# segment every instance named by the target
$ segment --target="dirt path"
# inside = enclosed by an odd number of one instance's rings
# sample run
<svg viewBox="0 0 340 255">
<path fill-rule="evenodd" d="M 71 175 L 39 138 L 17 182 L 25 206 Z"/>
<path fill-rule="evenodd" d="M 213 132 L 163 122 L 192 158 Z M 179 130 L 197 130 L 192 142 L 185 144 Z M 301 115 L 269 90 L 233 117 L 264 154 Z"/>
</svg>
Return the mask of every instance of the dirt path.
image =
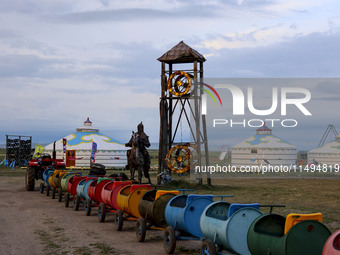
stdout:
<svg viewBox="0 0 340 255">
<path fill-rule="evenodd" d="M 161 231 L 148 231 L 145 243 L 137 243 L 134 230 L 135 226 L 135 222 L 124 222 L 124 227 L 122 232 L 118 232 L 114 229 L 113 222 L 113 216 L 109 216 L 104 223 L 99 223 L 96 209 L 94 209 L 91 216 L 85 216 L 84 210 L 76 211 L 71 208 L 65 208 L 64 203 L 59 203 L 57 199 L 53 200 L 45 195 L 40 193 L 37 186 L 40 182 L 36 183 L 36 191 L 32 192 L 24 191 L 24 177 L 2 177 L 0 179 L 0 247 L 1 253 L 17 255 L 24 254 L 77 254 L 81 255 L 100 254 L 165 254 Z M 179 242 L 175 254 L 193 254 L 197 253 L 200 246 L 199 242 L 190 242 L 183 243 Z"/>
</svg>

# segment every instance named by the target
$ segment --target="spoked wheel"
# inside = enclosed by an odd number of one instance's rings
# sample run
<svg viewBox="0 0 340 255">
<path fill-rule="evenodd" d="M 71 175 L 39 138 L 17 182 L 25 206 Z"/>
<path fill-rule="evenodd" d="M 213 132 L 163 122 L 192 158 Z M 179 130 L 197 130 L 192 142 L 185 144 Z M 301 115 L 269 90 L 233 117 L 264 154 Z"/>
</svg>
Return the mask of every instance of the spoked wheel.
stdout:
<svg viewBox="0 0 340 255">
<path fill-rule="evenodd" d="M 200 253 L 202 255 L 216 255 L 216 249 L 214 244 L 212 240 L 208 239 L 206 239 L 206 240 L 202 242 Z"/>
<path fill-rule="evenodd" d="M 85 212 L 86 217 L 87 216 L 90 216 L 91 214 L 91 209 L 92 201 L 90 199 L 86 199 L 84 208 Z"/>
<path fill-rule="evenodd" d="M 144 219 L 143 218 L 139 218 L 136 223 L 136 234 L 138 242 L 143 242 L 145 240 L 146 232 L 146 223 Z"/>
<path fill-rule="evenodd" d="M 46 191 L 46 196 L 49 196 L 50 192 L 50 186 L 47 186 Z"/>
<path fill-rule="evenodd" d="M 62 202 L 62 188 L 59 188 L 58 193 L 58 202 Z"/>
<path fill-rule="evenodd" d="M 44 187 L 45 189 L 44 183 L 40 183 L 40 189 L 39 187 L 40 193 L 43 193 L 44 191 Z"/>
<path fill-rule="evenodd" d="M 117 231 L 121 231 L 123 227 L 123 214 L 121 210 L 117 210 L 115 213 L 115 219 L 114 217 L 115 224 L 115 228 Z"/>
<path fill-rule="evenodd" d="M 105 221 L 106 213 L 106 207 L 104 203 L 100 203 L 98 209 L 98 216 L 99 222 L 103 222 Z"/>
<path fill-rule="evenodd" d="M 54 199 L 55 199 L 55 195 L 56 191 L 55 187 L 52 187 L 51 190 L 51 198 Z"/>
<path fill-rule="evenodd" d="M 164 231 L 163 235 L 164 243 L 164 247 L 167 253 L 172 255 L 176 247 L 176 238 L 174 229 L 170 226 L 168 226 Z"/>
<path fill-rule="evenodd" d="M 74 199 L 74 202 L 73 207 L 75 211 L 78 211 L 79 209 L 80 199 L 78 195 L 76 195 Z"/>
<path fill-rule="evenodd" d="M 64 201 L 65 207 L 69 207 L 69 198 L 70 200 L 69 194 L 67 191 L 64 196 Z"/>
</svg>

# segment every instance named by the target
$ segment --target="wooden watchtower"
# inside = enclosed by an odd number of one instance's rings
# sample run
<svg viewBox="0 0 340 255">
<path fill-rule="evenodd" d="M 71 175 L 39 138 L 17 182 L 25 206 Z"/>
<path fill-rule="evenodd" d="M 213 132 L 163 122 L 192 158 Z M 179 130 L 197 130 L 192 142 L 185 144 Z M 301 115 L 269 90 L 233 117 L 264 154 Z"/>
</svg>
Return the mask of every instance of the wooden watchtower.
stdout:
<svg viewBox="0 0 340 255">
<path fill-rule="evenodd" d="M 206 60 L 202 55 L 182 41 L 158 58 L 161 63 L 161 87 L 160 110 L 160 126 L 159 149 L 159 174 L 170 167 L 179 167 L 179 173 L 187 171 L 186 165 L 191 163 L 185 162 L 189 155 L 185 156 L 185 151 L 189 151 L 187 148 L 188 145 L 194 148 L 197 159 L 195 165 L 202 165 L 202 156 L 205 156 L 205 164 L 209 166 L 208 140 L 207 135 L 205 115 L 201 115 L 201 99 L 204 75 L 203 64 Z M 188 126 L 190 131 L 191 141 L 176 143 L 175 141 L 180 132 L 179 130 L 183 121 Z M 169 155 L 174 152 L 173 163 L 169 163 Z M 208 184 L 211 185 L 210 176 L 208 176 Z M 201 176 L 198 181 L 202 184 Z M 180 153 L 184 150 L 184 156 Z"/>
</svg>

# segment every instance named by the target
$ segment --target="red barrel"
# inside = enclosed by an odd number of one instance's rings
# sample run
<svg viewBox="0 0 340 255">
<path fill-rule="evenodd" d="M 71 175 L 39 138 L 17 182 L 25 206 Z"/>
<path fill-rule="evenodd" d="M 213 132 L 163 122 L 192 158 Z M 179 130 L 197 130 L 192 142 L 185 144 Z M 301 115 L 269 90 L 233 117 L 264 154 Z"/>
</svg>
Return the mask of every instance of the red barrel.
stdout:
<svg viewBox="0 0 340 255">
<path fill-rule="evenodd" d="M 98 180 L 94 180 L 96 181 L 93 181 L 90 185 L 88 189 L 88 194 L 89 198 L 93 201 L 95 198 L 95 189 L 97 185 Z"/>
<path fill-rule="evenodd" d="M 112 208 L 119 209 L 117 203 L 117 196 L 122 188 L 123 188 L 128 185 L 132 185 L 132 181 L 121 181 L 119 182 L 115 182 L 114 186 L 111 192 L 110 201 L 110 205 Z"/>
<path fill-rule="evenodd" d="M 70 193 L 72 196 L 76 196 L 77 194 L 77 190 L 76 190 L 78 185 L 80 181 L 86 178 L 86 176 L 74 176 L 71 178 L 70 179 L 68 183 L 68 189 Z M 70 190 L 69 187 L 69 183 L 70 185 Z"/>
<path fill-rule="evenodd" d="M 97 184 L 94 190 L 93 198 L 92 200 L 98 203 L 103 203 L 103 201 L 101 195 L 102 191 L 104 187 L 107 183 L 112 182 L 112 180 L 106 179 L 104 180 L 103 180 L 98 183 Z"/>
</svg>

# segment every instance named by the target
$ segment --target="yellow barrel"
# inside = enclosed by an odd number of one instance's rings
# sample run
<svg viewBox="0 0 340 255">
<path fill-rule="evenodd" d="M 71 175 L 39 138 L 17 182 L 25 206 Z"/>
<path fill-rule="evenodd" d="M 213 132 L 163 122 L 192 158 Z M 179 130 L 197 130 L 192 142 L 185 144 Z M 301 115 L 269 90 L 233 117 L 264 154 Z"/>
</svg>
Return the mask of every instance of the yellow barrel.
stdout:
<svg viewBox="0 0 340 255">
<path fill-rule="evenodd" d="M 67 174 L 67 173 L 66 171 L 62 171 L 64 172 L 60 172 L 59 175 L 58 173 L 54 179 L 54 183 L 57 188 L 61 188 L 61 181 L 63 176 Z"/>
<path fill-rule="evenodd" d="M 151 185 L 149 184 L 137 184 L 135 185 L 129 185 L 120 190 L 120 191 L 117 197 L 117 204 L 120 210 L 124 213 L 137 218 L 140 218 L 141 216 L 138 209 L 139 203 L 140 198 L 142 197 L 144 193 L 151 189 Z"/>
<path fill-rule="evenodd" d="M 55 181 L 55 177 L 56 179 L 59 175 L 59 173 L 67 172 L 64 170 L 54 170 L 53 174 L 49 176 L 48 181 L 48 182 L 51 187 L 55 187 L 55 188 L 57 187 Z"/>
</svg>

